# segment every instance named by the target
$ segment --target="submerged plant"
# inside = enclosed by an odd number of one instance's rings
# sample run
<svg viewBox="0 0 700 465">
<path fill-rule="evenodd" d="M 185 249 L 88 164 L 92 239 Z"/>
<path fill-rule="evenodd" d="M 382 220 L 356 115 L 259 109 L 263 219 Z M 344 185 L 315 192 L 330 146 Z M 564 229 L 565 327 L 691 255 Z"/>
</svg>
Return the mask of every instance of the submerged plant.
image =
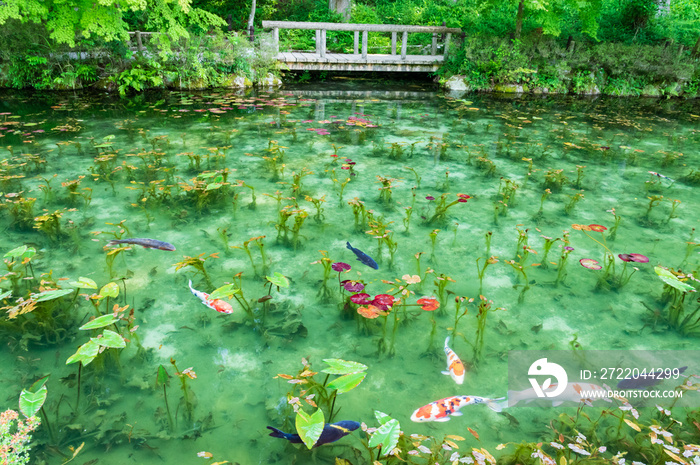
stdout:
<svg viewBox="0 0 700 465">
<path fill-rule="evenodd" d="M 476 260 L 477 272 L 479 279 L 479 285 L 480 283 L 479 291 L 481 294 L 483 287 L 483 280 L 488 266 L 494 264 L 498 263 L 498 256 L 492 256 L 487 259 L 484 259 L 484 263 L 482 267 L 480 267 L 479 262 L 483 257 L 478 257 Z"/>
<path fill-rule="evenodd" d="M 219 258 L 217 253 L 212 253 L 205 257 L 206 253 L 201 253 L 196 257 L 192 257 L 183 255 L 183 260 L 173 265 L 177 271 L 183 268 L 190 267 L 194 268 L 197 272 L 202 274 L 209 287 L 213 287 L 209 276 L 204 265 L 207 260 L 213 258 Z"/>
<path fill-rule="evenodd" d="M 337 396 L 346 393 L 358 386 L 366 376 L 367 366 L 361 363 L 339 359 L 323 359 L 327 366 L 319 372 L 327 374 L 322 382 L 315 378 L 319 373 L 312 370 L 311 363 L 305 359 L 301 359 L 303 366 L 297 375 L 279 374 L 274 377 L 286 380 L 295 387 L 287 395 L 287 403 L 292 406 L 298 417 L 302 407 L 301 400 L 314 408 L 318 408 L 322 413 L 316 420 L 323 429 L 324 418 L 326 423 L 332 423 L 337 412 L 336 405 Z M 308 449 L 312 448 L 318 437 L 313 440 L 306 442 Z M 297 429 L 301 437 L 307 436 L 305 431 Z M 341 375 L 331 381 L 330 375 Z"/>
<path fill-rule="evenodd" d="M 189 380 L 198 378 L 192 367 L 187 368 L 181 372 L 177 367 L 175 359 L 171 358 L 170 361 L 175 369 L 175 376 L 179 377 L 181 382 L 181 387 L 183 394 L 182 402 L 183 402 L 185 408 L 183 414 L 188 424 L 191 424 L 194 418 L 194 403 L 191 397 L 192 394 L 188 386 Z"/>
<path fill-rule="evenodd" d="M 494 302 L 479 294 L 479 300 L 477 308 L 477 326 L 474 339 L 473 348 L 473 363 L 476 367 L 481 360 L 483 355 L 483 350 L 486 340 L 485 336 L 488 313 L 492 310 L 505 310 L 505 308 L 500 307 L 492 308 Z"/>
<path fill-rule="evenodd" d="M 439 224 L 443 223 L 446 219 L 446 213 L 449 208 L 458 203 L 467 203 L 471 196 L 464 194 L 457 194 L 458 199 L 447 204 L 447 198 L 449 194 L 443 193 L 440 198 L 436 204 L 434 213 L 430 218 L 426 220 L 425 224 L 430 225 L 435 224 Z"/>
</svg>

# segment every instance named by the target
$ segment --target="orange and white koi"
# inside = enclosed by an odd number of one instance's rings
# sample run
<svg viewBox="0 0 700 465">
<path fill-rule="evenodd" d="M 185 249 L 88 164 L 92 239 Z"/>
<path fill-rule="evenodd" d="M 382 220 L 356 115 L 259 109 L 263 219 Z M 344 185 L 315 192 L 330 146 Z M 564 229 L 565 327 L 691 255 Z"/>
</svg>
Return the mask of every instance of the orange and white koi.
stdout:
<svg viewBox="0 0 700 465">
<path fill-rule="evenodd" d="M 465 368 L 462 362 L 453 350 L 451 350 L 448 346 L 449 339 L 449 335 L 445 340 L 444 351 L 447 357 L 447 370 L 441 372 L 442 374 L 451 376 L 454 381 L 458 384 L 462 385 L 464 380 L 465 374 Z"/>
<path fill-rule="evenodd" d="M 410 419 L 415 422 L 427 422 L 431 421 L 442 422 L 450 421 L 451 416 L 461 416 L 463 413 L 458 410 L 467 405 L 485 403 L 488 407 L 497 412 L 501 411 L 505 398 L 492 399 L 483 397 L 463 395 L 465 396 L 454 396 L 438 400 L 430 403 L 414 411 Z"/>
<path fill-rule="evenodd" d="M 233 313 L 233 309 L 231 305 L 223 300 L 217 299 L 210 299 L 208 294 L 204 292 L 196 290 L 192 286 L 192 282 L 190 279 L 189 283 L 189 287 L 192 293 L 200 299 L 204 305 L 221 313 L 229 314 Z"/>
</svg>

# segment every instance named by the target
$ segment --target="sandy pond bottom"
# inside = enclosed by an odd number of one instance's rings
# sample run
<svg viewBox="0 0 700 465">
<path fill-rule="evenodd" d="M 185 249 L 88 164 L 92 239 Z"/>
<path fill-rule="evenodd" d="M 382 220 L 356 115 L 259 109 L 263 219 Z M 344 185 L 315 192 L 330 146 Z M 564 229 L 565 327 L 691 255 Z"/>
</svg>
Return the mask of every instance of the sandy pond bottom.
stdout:
<svg viewBox="0 0 700 465">
<path fill-rule="evenodd" d="M 456 100 L 422 87 L 354 89 L 333 84 L 246 95 L 225 92 L 160 94 L 122 100 L 90 95 L 3 95 L 0 110 L 0 253 L 25 245 L 37 251 L 30 261 L 36 279 L 14 281 L 10 273 L 0 279 L 3 313 L 45 288 L 73 288 L 80 277 L 92 279 L 99 289 L 79 289 L 86 296 L 114 281 L 121 291 L 108 303 L 134 308 L 132 334 L 123 320 L 114 326 L 130 339 L 125 349 L 108 349 L 81 370 L 81 401 L 76 407 L 78 366 L 65 361 L 100 330 L 78 330 L 96 311 L 88 298 L 70 295 L 39 304 L 38 310 L 2 321 L 0 398 L 4 408 L 17 408 L 18 393 L 49 373 L 46 405 L 52 436 L 45 423 L 34 436 L 33 463 L 61 464 L 71 447 L 85 446 L 73 463 L 209 463 L 217 461 L 245 464 L 333 463 L 336 456 L 357 464 L 370 461 L 363 431 L 312 451 L 268 436 L 267 424 L 293 432 L 295 416 L 289 401 L 304 389 L 277 374 L 300 375 L 305 358 L 318 373 L 332 357 L 366 364 L 367 376 L 358 387 L 337 396 L 335 420 L 355 420 L 376 428 L 375 409 L 398 419 L 403 434 L 433 436 L 439 445 L 446 435 L 462 436 L 457 449 L 443 451 L 432 459 L 441 463 L 483 447 L 497 457 L 515 453 L 515 445 L 497 452 L 498 443 L 545 442 L 544 452 L 557 456 L 549 441 L 575 443 L 576 431 L 590 431 L 587 419 L 571 429 L 560 414 L 576 416 L 577 405 L 521 404 L 498 413 L 482 405 L 470 405 L 448 423 L 412 423 L 409 416 L 420 406 L 451 395 L 505 396 L 508 390 L 508 352 L 514 350 L 689 350 L 697 348 L 697 337 L 669 324 L 663 283 L 653 270 L 656 265 L 689 272 L 700 267 L 693 231 L 700 223 L 697 169 L 700 170 L 697 102 L 557 98 L 512 99 L 475 95 Z M 367 321 L 341 291 L 337 272 L 331 271 L 325 284 L 323 259 L 352 265 L 339 279 L 363 282 L 368 295 L 406 293 L 406 308 L 394 305 L 383 333 L 384 316 Z M 649 263 L 628 263 L 639 269 L 624 286 L 578 264 L 583 257 L 604 262 L 606 250 L 615 255 L 615 274 L 619 277 L 624 264 L 616 254 L 643 253 Z M 187 286 L 209 293 L 233 281 L 251 314 L 232 298 L 234 314 L 220 314 L 204 306 Z M 110 269 L 105 243 L 118 236 L 155 238 L 176 245 L 174 252 L 137 247 L 117 254 Z M 447 335 L 468 370 L 463 386 L 439 373 L 446 368 L 442 345 Z M 614 421 L 600 426 L 595 444 L 610 444 L 610 450 L 595 453 L 609 461 L 623 444 Z M 698 399 L 693 390 L 673 406 L 673 416 L 687 425 L 697 415 Z M 657 403 L 670 409 L 671 400 L 635 402 L 647 424 L 658 417 Z M 174 424 L 170 428 L 161 385 L 156 383 L 160 365 L 170 374 L 167 396 Z M 186 378 L 191 418 L 172 359 L 182 371 L 191 366 L 197 379 Z M 377 260 L 377 271 L 356 261 L 346 241 Z M 277 272 L 289 278 L 289 287 L 271 287 L 272 300 L 257 302 L 271 290 L 267 278 Z M 402 442 L 404 458 L 424 464 L 428 453 Z M 593 419 L 617 406 L 598 401 L 582 411 Z M 430 313 L 414 305 L 420 297 L 434 297 L 443 304 Z M 493 302 L 479 334 L 479 295 Z M 497 262 L 487 267 L 480 289 L 478 270 L 491 255 Z M 698 442 L 697 431 L 686 430 L 678 440 Z M 592 224 L 606 226 L 603 233 L 571 227 Z M 16 264 L 13 271 L 31 275 L 30 268 Z M 686 313 L 698 306 L 688 293 Z M 97 313 L 108 313 L 106 300 L 101 300 Z M 698 366 L 689 366 L 684 375 L 698 375 Z M 20 210 L 36 198 L 28 214 Z M 41 216 L 54 214 L 48 227 Z M 554 242 L 545 258 L 547 238 Z M 213 459 L 196 456 L 206 450 Z"/>
</svg>

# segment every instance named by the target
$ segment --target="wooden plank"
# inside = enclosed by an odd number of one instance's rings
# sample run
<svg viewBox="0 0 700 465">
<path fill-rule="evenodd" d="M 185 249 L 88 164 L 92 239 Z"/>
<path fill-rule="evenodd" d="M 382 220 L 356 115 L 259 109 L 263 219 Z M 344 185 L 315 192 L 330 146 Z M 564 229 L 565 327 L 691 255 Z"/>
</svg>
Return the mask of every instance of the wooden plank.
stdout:
<svg viewBox="0 0 700 465">
<path fill-rule="evenodd" d="M 365 59 L 367 58 L 368 38 L 368 31 L 362 31 L 362 58 Z"/>
<path fill-rule="evenodd" d="M 402 35 L 401 54 L 401 59 L 405 61 L 407 54 L 406 55 L 407 48 L 407 41 L 408 31 L 404 31 Z"/>
<path fill-rule="evenodd" d="M 460 33 L 463 31 L 458 28 L 450 28 L 438 26 L 393 25 L 375 24 L 339 23 L 315 22 L 272 21 L 262 21 L 263 28 L 300 29 L 320 30 L 321 29 L 339 31 L 362 31 L 385 32 L 401 32 L 424 33 Z"/>
</svg>

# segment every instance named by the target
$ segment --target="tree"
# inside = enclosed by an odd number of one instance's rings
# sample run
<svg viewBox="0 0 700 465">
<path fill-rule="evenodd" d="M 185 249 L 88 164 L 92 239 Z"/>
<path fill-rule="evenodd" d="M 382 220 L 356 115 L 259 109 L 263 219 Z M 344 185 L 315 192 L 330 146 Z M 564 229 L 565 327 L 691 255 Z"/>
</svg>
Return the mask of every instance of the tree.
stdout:
<svg viewBox="0 0 700 465">
<path fill-rule="evenodd" d="M 481 7 L 486 10 L 501 7 L 505 4 L 511 4 L 514 8 L 517 3 L 516 22 L 514 35 L 516 39 L 520 39 L 523 21 L 527 16 L 541 25 L 543 34 L 558 36 L 561 32 L 561 23 L 567 11 L 573 11 L 578 14 L 583 32 L 595 38 L 598 28 L 598 18 L 601 10 L 602 0 L 578 0 L 574 2 L 566 0 L 481 0 Z"/>
<path fill-rule="evenodd" d="M 145 11 L 147 19 L 146 24 L 149 29 L 164 33 L 160 39 L 163 44 L 189 36 L 188 28 L 195 26 L 207 30 L 213 26 L 225 25 L 225 21 L 217 16 L 198 8 L 191 8 L 191 0 L 123 0 L 116 2 L 108 0 L 3 0 L 0 9 L 0 26 L 10 19 L 15 19 L 23 23 L 31 22 L 43 24 L 49 32 L 50 38 L 59 43 L 75 46 L 76 37 L 80 35 L 85 38 L 99 37 L 107 41 L 117 40 L 128 41 L 127 24 L 123 19 L 123 14 L 128 11 Z"/>
</svg>

